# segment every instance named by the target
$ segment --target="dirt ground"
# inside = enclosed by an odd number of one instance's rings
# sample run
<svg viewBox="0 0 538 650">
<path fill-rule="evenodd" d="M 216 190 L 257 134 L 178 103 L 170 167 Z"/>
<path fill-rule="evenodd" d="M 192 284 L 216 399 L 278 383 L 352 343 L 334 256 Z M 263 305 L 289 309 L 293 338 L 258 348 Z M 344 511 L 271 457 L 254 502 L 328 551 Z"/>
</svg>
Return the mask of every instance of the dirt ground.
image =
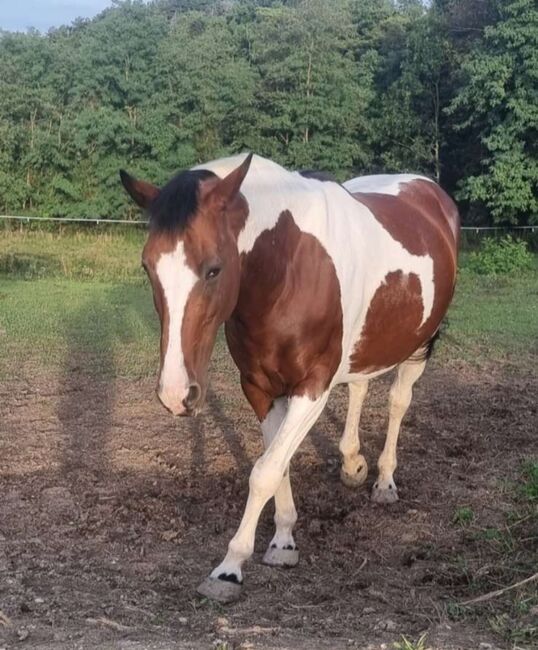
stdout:
<svg viewBox="0 0 538 650">
<path fill-rule="evenodd" d="M 221 354 L 213 371 L 208 404 L 197 420 L 173 419 L 155 400 L 153 379 L 95 378 L 86 360 L 73 358 L 60 372 L 0 383 L 0 648 L 164 650 L 168 648 L 281 649 L 393 648 L 403 635 L 415 640 L 426 631 L 426 647 L 438 650 L 506 648 L 515 646 L 494 633 L 485 613 L 457 617 L 458 603 L 504 584 L 497 556 L 472 530 L 501 527 L 514 506 L 511 484 L 518 477 L 523 459 L 538 454 L 536 430 L 538 379 L 529 372 L 479 371 L 464 363 L 445 367 L 434 361 L 419 383 L 400 438 L 397 482 L 402 500 L 392 506 L 376 506 L 367 499 L 384 436 L 389 378 L 374 381 L 361 420 L 363 448 L 371 469 L 366 489 L 353 492 L 339 483 L 338 438 L 343 429 L 347 404 L 345 388 L 336 389 L 327 409 L 292 462 L 292 481 L 299 517 L 295 533 L 302 559 L 296 569 L 280 570 L 261 565 L 261 556 L 272 534 L 272 505 L 265 509 L 258 530 L 255 555 L 246 565 L 244 591 L 240 602 L 224 607 L 196 598 L 195 587 L 220 560 L 239 521 L 247 493 L 249 469 L 261 450 L 261 439 L 254 416 L 241 394 L 232 364 Z M 474 529 L 454 523 L 454 513 L 464 506 L 472 511 Z"/>
</svg>

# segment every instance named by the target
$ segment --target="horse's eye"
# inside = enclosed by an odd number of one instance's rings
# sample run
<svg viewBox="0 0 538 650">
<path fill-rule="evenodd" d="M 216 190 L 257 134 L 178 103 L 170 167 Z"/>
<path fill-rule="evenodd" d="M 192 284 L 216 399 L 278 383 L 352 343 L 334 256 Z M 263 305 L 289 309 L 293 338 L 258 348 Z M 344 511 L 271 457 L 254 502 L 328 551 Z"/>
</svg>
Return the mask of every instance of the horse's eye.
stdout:
<svg viewBox="0 0 538 650">
<path fill-rule="evenodd" d="M 216 278 L 219 274 L 221 270 L 221 268 L 217 266 L 212 266 L 214 267 L 209 268 L 207 272 L 206 273 L 206 280 L 210 280 Z"/>
</svg>

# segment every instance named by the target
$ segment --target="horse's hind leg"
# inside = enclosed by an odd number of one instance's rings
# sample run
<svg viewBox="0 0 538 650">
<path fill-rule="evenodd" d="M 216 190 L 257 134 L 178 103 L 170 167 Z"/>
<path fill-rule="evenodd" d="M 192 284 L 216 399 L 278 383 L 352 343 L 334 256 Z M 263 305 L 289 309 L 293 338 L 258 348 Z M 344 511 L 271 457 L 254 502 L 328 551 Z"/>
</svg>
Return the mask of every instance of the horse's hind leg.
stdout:
<svg viewBox="0 0 538 650">
<path fill-rule="evenodd" d="M 292 493 L 288 466 L 280 484 L 274 495 L 275 507 L 275 514 L 274 518 L 276 530 L 273 538 L 263 558 L 263 562 L 271 566 L 284 566 L 289 567 L 294 566 L 298 563 L 299 555 L 293 536 L 292 531 L 297 519 L 297 514 Z M 261 425 L 265 448 L 267 449 L 277 432 L 287 413 L 287 398 L 279 398 L 273 402 L 273 405 L 267 416 Z"/>
<path fill-rule="evenodd" d="M 364 380 L 349 384 L 349 403 L 345 429 L 339 444 L 339 449 L 342 456 L 342 465 L 340 475 L 341 480 L 344 485 L 353 488 L 359 487 L 366 480 L 368 472 L 368 467 L 364 456 L 360 454 L 359 424 L 362 406 L 368 390 L 368 381 Z"/>
<path fill-rule="evenodd" d="M 396 379 L 391 386 L 389 400 L 389 419 L 388 430 L 384 448 L 378 460 L 378 478 L 372 489 L 372 501 L 379 503 L 392 503 L 398 500 L 397 489 L 393 479 L 393 474 L 397 465 L 396 452 L 398 437 L 402 420 L 410 404 L 412 397 L 412 388 L 414 384 L 423 373 L 426 363 L 424 358 L 419 355 L 415 361 L 412 357 L 398 366 Z"/>
</svg>

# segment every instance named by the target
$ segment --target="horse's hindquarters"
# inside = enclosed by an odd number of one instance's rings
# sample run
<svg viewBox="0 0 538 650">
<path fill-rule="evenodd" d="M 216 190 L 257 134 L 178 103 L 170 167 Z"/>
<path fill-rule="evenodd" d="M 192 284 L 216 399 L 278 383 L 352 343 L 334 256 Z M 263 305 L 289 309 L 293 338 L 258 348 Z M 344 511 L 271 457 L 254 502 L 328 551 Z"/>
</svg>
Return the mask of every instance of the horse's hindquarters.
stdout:
<svg viewBox="0 0 538 650">
<path fill-rule="evenodd" d="M 379 250 L 378 269 L 371 269 L 378 279 L 378 284 L 368 302 L 363 305 L 363 317 L 349 357 L 349 373 L 364 375 L 390 368 L 406 360 L 416 351 L 426 346 L 436 333 L 452 299 L 455 282 L 459 220 L 455 206 L 449 197 L 436 184 L 423 180 L 415 180 L 405 186 L 398 195 L 357 194 L 356 198 L 368 208 L 384 230 L 386 241 L 385 251 Z"/>
</svg>

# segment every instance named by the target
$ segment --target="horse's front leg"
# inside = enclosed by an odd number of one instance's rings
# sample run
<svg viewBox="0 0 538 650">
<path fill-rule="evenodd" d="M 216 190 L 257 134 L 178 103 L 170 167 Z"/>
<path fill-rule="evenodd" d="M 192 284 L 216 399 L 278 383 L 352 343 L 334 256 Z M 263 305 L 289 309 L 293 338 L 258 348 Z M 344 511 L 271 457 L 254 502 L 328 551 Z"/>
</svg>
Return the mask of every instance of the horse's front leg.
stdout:
<svg viewBox="0 0 538 650">
<path fill-rule="evenodd" d="M 239 528 L 229 544 L 227 553 L 222 563 L 218 565 L 198 588 L 199 594 L 223 602 L 230 602 L 238 597 L 243 579 L 242 565 L 253 553 L 256 527 L 261 511 L 269 499 L 274 496 L 282 481 L 292 456 L 321 413 L 327 401 L 329 392 L 327 391 L 313 401 L 307 396 L 294 396 L 289 399 L 287 412 L 275 436 L 267 449 L 254 465 L 249 480 L 249 493 L 245 510 Z"/>
</svg>

